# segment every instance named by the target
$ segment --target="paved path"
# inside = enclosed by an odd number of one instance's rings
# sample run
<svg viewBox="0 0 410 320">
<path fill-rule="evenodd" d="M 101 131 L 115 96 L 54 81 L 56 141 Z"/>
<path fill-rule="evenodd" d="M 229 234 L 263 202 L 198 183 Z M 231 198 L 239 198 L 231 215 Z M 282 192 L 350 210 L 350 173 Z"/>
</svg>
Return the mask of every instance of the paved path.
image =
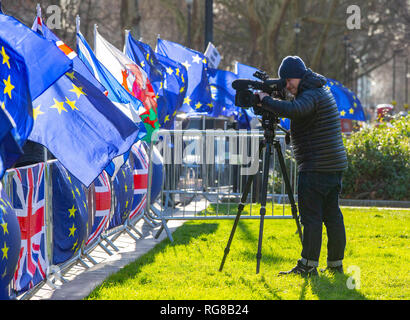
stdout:
<svg viewBox="0 0 410 320">
<path fill-rule="evenodd" d="M 73 266 L 64 274 L 64 278 L 69 281 L 64 283 L 60 280 L 56 280 L 57 290 L 46 283 L 29 299 L 32 300 L 81 300 L 87 296 L 110 275 L 117 272 L 126 265 L 134 261 L 149 251 L 162 241 L 167 238 L 167 234 L 164 229 L 157 240 L 155 237 L 160 226 L 154 228 L 142 219 L 134 226 L 143 236 L 141 239 L 135 240 L 124 231 L 113 243 L 120 250 L 116 252 L 109 247 L 113 254 L 111 256 L 98 246 L 89 255 L 98 263 L 94 265 L 85 258 L 84 261 L 91 267 L 87 269 L 79 263 Z M 178 206 L 172 210 L 173 216 L 189 216 L 204 209 L 210 203 L 202 199 L 198 199 L 198 201 L 194 201 L 184 207 Z M 186 220 L 168 220 L 167 225 L 172 234 Z"/>
<path fill-rule="evenodd" d="M 88 295 L 110 275 L 117 272 L 126 265 L 134 261 L 147 252 L 167 237 L 166 231 L 162 231 L 158 239 L 153 238 L 160 227 L 151 228 L 144 220 L 140 220 L 136 225 L 136 229 L 143 234 L 143 238 L 136 241 L 125 232 L 115 240 L 114 244 L 119 250 L 118 252 L 111 250 L 114 254 L 111 256 L 98 246 L 89 254 L 98 264 L 94 265 L 86 259 L 84 259 L 91 267 L 87 269 L 79 263 L 70 268 L 68 272 L 64 274 L 64 278 L 70 281 L 63 283 L 57 279 L 56 285 L 60 285 L 58 289 L 54 289 L 46 283 L 36 293 L 30 300 L 80 300 Z M 172 233 L 186 221 L 180 220 L 169 220 L 167 225 Z"/>
</svg>

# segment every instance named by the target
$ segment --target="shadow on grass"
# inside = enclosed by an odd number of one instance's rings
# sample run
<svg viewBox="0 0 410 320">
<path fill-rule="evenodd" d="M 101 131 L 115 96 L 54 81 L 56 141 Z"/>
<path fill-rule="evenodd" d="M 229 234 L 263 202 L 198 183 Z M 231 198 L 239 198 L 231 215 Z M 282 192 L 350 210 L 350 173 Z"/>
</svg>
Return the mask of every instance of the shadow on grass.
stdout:
<svg viewBox="0 0 410 320">
<path fill-rule="evenodd" d="M 177 229 L 173 234 L 174 242 L 170 242 L 168 238 L 158 244 L 152 249 L 133 262 L 124 267 L 122 270 L 117 273 L 110 276 L 103 285 L 105 287 L 110 287 L 111 285 L 122 284 L 130 278 L 135 278 L 136 275 L 140 273 L 143 267 L 148 265 L 154 263 L 157 255 L 162 253 L 169 247 L 173 247 L 175 248 L 180 245 L 188 245 L 192 240 L 201 238 L 205 235 L 214 233 L 218 229 L 218 224 L 214 223 L 203 223 L 199 224 L 185 224 Z"/>
<path fill-rule="evenodd" d="M 185 245 L 191 242 L 192 239 L 200 238 L 204 235 L 211 234 L 216 231 L 218 227 L 218 223 L 207 223 L 205 222 L 200 224 L 185 224 L 177 229 L 173 234 L 174 243 L 170 243 L 169 239 L 163 241 L 164 245 Z"/>
<path fill-rule="evenodd" d="M 347 285 L 347 281 L 349 278 L 349 276 L 345 274 L 340 274 L 330 275 L 326 273 L 315 277 L 310 278 L 306 278 L 302 286 L 299 298 L 299 300 L 306 300 L 306 296 L 307 288 L 310 285 L 312 289 L 312 293 L 318 296 L 319 300 L 367 300 L 366 296 L 354 289 L 349 289 Z"/>
<path fill-rule="evenodd" d="M 247 250 L 247 251 L 240 253 L 248 260 L 254 260 L 256 264 L 256 256 L 258 247 L 259 235 L 259 227 L 258 230 L 258 236 L 255 235 L 249 228 L 247 224 L 239 223 L 238 226 L 242 231 L 241 238 L 237 241 L 242 241 L 244 240 L 248 242 L 253 244 L 254 251 Z M 263 252 L 264 245 L 267 239 L 262 239 L 262 253 L 261 263 L 265 263 L 271 265 L 282 262 L 287 262 L 285 261 L 291 262 L 295 259 L 285 258 L 280 255 L 274 255 Z M 275 237 L 271 235 L 268 239 L 275 239 Z"/>
</svg>

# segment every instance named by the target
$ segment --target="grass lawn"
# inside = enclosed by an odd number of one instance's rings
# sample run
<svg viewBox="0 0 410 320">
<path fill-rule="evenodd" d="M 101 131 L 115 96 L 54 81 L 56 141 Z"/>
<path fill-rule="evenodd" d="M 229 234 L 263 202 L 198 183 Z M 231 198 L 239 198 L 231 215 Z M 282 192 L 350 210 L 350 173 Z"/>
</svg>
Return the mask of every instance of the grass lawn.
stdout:
<svg viewBox="0 0 410 320">
<path fill-rule="evenodd" d="M 110 277 L 85 299 L 119 299 L 154 300 L 158 299 L 197 300 L 231 300 L 330 299 L 410 299 L 410 252 L 409 248 L 410 224 L 410 209 L 353 208 L 342 207 L 346 225 L 347 241 L 344 264 L 345 274 L 337 274 L 321 273 L 319 276 L 305 279 L 298 276 L 279 276 L 278 272 L 292 268 L 300 256 L 301 248 L 294 220 L 265 220 L 261 266 L 261 272 L 256 276 L 256 257 L 259 229 L 259 220 L 240 220 L 223 272 L 218 271 L 225 247 L 233 224 L 233 220 L 189 221 L 175 231 L 173 243 L 166 239 L 145 255 Z M 323 227 L 323 241 L 319 267 L 326 267 L 327 244 L 326 229 Z M 282 207 L 277 206 L 278 214 L 282 214 Z"/>
</svg>

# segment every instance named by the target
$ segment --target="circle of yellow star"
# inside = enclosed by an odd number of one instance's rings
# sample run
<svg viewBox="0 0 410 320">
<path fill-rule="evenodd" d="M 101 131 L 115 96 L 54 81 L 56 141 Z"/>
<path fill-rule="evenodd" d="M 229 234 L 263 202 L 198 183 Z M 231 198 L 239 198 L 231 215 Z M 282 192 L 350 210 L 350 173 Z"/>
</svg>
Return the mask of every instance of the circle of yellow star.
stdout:
<svg viewBox="0 0 410 320">
<path fill-rule="evenodd" d="M 9 233 L 8 230 L 6 221 L 5 223 L 3 219 L 3 223 L 1 225 L 3 229 L 3 233 L 4 235 Z"/>
<path fill-rule="evenodd" d="M 70 229 L 69 227 L 70 232 L 69 236 L 74 236 L 74 234 L 77 229 L 75 227 L 74 222 L 73 225 Z"/>
<path fill-rule="evenodd" d="M 78 79 L 75 77 L 75 73 L 73 70 L 71 73 L 67 72 L 66 74 L 71 80 Z"/>
<path fill-rule="evenodd" d="M 67 111 L 64 107 L 64 102 L 61 102 L 57 101 L 54 97 L 53 99 L 55 103 L 54 105 L 49 108 L 54 108 L 58 110 L 58 111 L 60 115 L 63 109 L 66 113 Z"/>
<path fill-rule="evenodd" d="M 72 217 L 76 218 L 75 217 L 75 213 L 77 210 L 73 204 L 73 207 L 70 209 L 67 210 L 70 212 L 69 218 Z"/>
<path fill-rule="evenodd" d="M 69 100 L 66 96 L 66 100 L 65 102 L 70 106 L 72 110 L 79 110 L 75 104 L 76 101 L 75 100 L 73 101 Z"/>
<path fill-rule="evenodd" d="M 190 105 L 191 100 L 192 101 L 189 96 L 187 97 L 185 97 L 183 103 L 184 104 Z"/>
<path fill-rule="evenodd" d="M 10 99 L 11 99 L 11 91 L 15 88 L 11 83 L 10 76 L 9 74 L 7 81 L 3 79 L 4 85 L 5 83 L 4 94 L 8 93 L 6 94 L 8 94 Z"/>
<path fill-rule="evenodd" d="M 2 45 L 2 51 L 1 49 L 0 53 L 3 57 L 3 61 L 2 64 L 7 64 L 8 68 L 11 69 L 9 61 L 9 57 L 6 53 L 4 48 Z"/>
<path fill-rule="evenodd" d="M 75 250 L 78 245 L 78 238 L 75 243 L 74 242 L 73 246 L 71 250 L 73 251 L 77 251 Z"/>
<path fill-rule="evenodd" d="M 3 253 L 2 261 L 4 259 L 8 259 L 8 252 L 9 248 L 7 247 L 6 242 L 4 242 L 4 246 L 1 250 Z"/>
<path fill-rule="evenodd" d="M 33 108 L 33 117 L 35 121 L 39 115 L 43 114 L 45 113 L 40 110 L 41 105 L 40 104 L 37 108 Z"/>
<path fill-rule="evenodd" d="M 71 85 L 73 85 L 73 89 L 69 90 L 71 92 L 75 93 L 77 96 L 77 98 L 80 98 L 81 95 L 87 95 L 83 92 L 83 88 L 82 87 L 78 87 L 74 84 Z"/>
</svg>

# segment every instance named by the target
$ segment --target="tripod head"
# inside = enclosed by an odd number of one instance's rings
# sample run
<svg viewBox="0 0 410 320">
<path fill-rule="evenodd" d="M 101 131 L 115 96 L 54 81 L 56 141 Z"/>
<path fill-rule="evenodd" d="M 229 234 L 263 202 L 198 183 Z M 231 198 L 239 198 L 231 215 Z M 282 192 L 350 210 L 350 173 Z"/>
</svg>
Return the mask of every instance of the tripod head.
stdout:
<svg viewBox="0 0 410 320">
<path fill-rule="evenodd" d="M 285 140 L 286 144 L 290 144 L 290 132 L 281 126 L 279 125 L 280 121 L 279 117 L 278 117 L 267 111 L 262 111 L 262 116 L 261 123 L 262 127 L 264 130 L 264 136 L 266 140 L 267 143 L 273 143 L 275 138 L 276 130 L 279 129 L 285 133 Z"/>
</svg>

